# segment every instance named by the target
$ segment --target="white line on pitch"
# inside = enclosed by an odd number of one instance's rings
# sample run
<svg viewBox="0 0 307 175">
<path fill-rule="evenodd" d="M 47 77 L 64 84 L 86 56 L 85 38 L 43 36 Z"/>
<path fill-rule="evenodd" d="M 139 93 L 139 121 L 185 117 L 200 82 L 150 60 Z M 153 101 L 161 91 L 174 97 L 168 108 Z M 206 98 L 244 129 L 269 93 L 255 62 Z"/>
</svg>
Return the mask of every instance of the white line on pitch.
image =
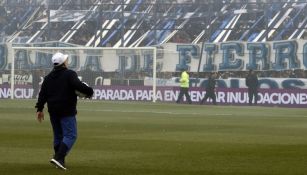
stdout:
<svg viewBox="0 0 307 175">
<path fill-rule="evenodd" d="M 130 113 L 148 113 L 161 114 L 178 115 L 206 115 L 203 113 L 181 113 L 177 112 L 161 111 L 135 111 L 119 110 L 109 110 L 111 109 L 97 110 L 82 109 L 78 109 L 84 111 L 88 111 L 105 112 L 113 112 Z M 231 116 L 234 114 L 229 114 L 223 113 L 225 114 L 221 113 L 223 114 L 210 114 L 208 115 L 221 116 Z"/>
</svg>

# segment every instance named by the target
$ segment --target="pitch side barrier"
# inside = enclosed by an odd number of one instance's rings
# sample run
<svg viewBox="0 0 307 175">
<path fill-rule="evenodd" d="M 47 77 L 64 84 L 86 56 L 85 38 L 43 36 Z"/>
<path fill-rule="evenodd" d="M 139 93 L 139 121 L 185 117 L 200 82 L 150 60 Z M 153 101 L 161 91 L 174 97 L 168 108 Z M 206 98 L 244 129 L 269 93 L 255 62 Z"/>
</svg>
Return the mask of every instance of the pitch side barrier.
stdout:
<svg viewBox="0 0 307 175">
<path fill-rule="evenodd" d="M 147 101 L 149 102 L 154 100 L 154 92 L 151 86 L 111 86 L 94 86 L 94 93 L 93 100 L 130 101 Z M 280 89 L 260 88 L 258 95 L 258 104 L 262 106 L 270 106 L 293 107 L 307 107 L 307 89 Z M 248 96 L 246 88 L 223 88 L 217 88 L 216 94 L 217 96 L 217 103 L 224 105 L 248 105 Z M 179 94 L 179 90 L 178 86 L 165 86 L 163 87 L 157 87 L 155 95 L 155 100 L 162 102 L 175 102 Z M 30 85 L 16 85 L 13 93 L 15 99 L 28 99 L 32 98 L 33 90 Z M 199 103 L 204 96 L 206 92 L 204 88 L 198 87 L 192 87 L 189 92 L 192 100 L 195 104 Z M 10 99 L 12 94 L 11 90 L 10 85 L 6 84 L 2 84 L 0 87 L 0 99 Z"/>
<path fill-rule="evenodd" d="M 295 107 L 307 107 L 307 89 L 260 89 L 258 95 L 258 105 L 265 106 Z M 142 86 L 144 87 L 134 87 L 128 88 L 120 86 L 109 86 L 107 87 L 95 88 L 94 93 L 94 99 L 99 100 L 108 100 L 131 101 L 152 101 L 153 93 L 150 87 Z M 217 88 L 216 94 L 217 96 L 217 103 L 221 105 L 248 105 L 248 93 L 246 88 Z M 156 100 L 162 102 L 175 102 L 179 94 L 179 87 L 157 87 Z M 197 88 L 190 88 L 190 93 L 191 99 L 194 104 L 198 104 L 204 96 L 206 92 L 203 88 L 195 87 Z M 211 104 L 209 100 L 206 102 Z"/>
</svg>

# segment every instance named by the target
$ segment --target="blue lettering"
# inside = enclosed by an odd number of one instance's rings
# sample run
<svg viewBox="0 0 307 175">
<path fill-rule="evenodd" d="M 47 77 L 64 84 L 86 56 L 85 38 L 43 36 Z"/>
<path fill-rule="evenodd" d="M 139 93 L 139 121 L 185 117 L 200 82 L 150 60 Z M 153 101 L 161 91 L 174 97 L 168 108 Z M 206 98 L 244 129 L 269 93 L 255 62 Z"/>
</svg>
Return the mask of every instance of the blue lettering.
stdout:
<svg viewBox="0 0 307 175">
<path fill-rule="evenodd" d="M 34 63 L 34 66 L 43 67 L 50 68 L 50 65 L 52 65 L 51 58 L 52 58 L 52 54 L 45 53 L 41 52 L 37 52 L 36 55 Z"/>
<path fill-rule="evenodd" d="M 259 64 L 257 64 L 258 61 L 262 61 L 262 68 L 261 70 L 268 70 L 270 67 L 268 56 L 268 49 L 264 43 L 249 43 L 247 44 L 247 48 L 249 51 L 249 63 L 245 65 L 247 69 L 260 70 L 260 67 Z"/>
<path fill-rule="evenodd" d="M 305 45 L 304 43 L 303 52 L 303 63 L 305 68 L 307 68 L 307 42 Z"/>
<path fill-rule="evenodd" d="M 127 58 L 124 56 L 119 56 L 119 66 L 118 64 L 119 68 L 118 66 L 118 72 L 121 73 L 122 76 L 123 74 L 125 71 L 125 70 L 127 63 Z"/>
<path fill-rule="evenodd" d="M 131 61 L 131 66 L 129 70 L 132 71 L 138 71 L 140 68 L 140 64 L 139 66 L 140 59 L 139 55 L 133 55 L 130 57 Z"/>
<path fill-rule="evenodd" d="M 282 88 L 285 89 L 302 89 L 298 87 L 304 87 L 305 85 L 303 81 L 296 79 L 290 79 L 288 80 L 284 80 L 282 83 Z"/>
<path fill-rule="evenodd" d="M 189 86 L 192 87 L 193 87 L 193 83 L 194 84 L 196 88 L 197 86 L 197 85 L 200 81 L 200 79 L 194 78 L 193 78 L 189 80 Z"/>
<path fill-rule="evenodd" d="M 260 79 L 259 82 L 259 87 L 263 86 L 261 85 L 267 86 L 271 89 L 278 89 L 279 87 L 277 82 L 271 79 Z"/>
<path fill-rule="evenodd" d="M 85 65 L 85 69 L 86 67 L 90 67 L 92 71 L 101 71 L 101 67 L 100 58 L 99 56 L 90 56 L 92 55 L 88 56 L 87 55 L 86 59 L 84 67 Z"/>
<path fill-rule="evenodd" d="M 144 59 L 143 66 L 143 70 L 146 71 L 151 71 L 153 68 L 153 59 L 152 55 L 148 54 L 145 54 L 143 58 Z"/>
<path fill-rule="evenodd" d="M 177 50 L 179 53 L 179 64 L 176 64 L 176 71 L 180 71 L 181 69 L 185 69 L 189 70 L 190 68 L 189 64 L 191 63 L 191 59 L 194 58 L 196 58 L 198 55 L 198 50 L 199 50 L 197 46 L 193 45 L 177 45 Z"/>
<path fill-rule="evenodd" d="M 119 69 L 122 73 L 123 70 L 123 72 L 128 71 L 138 71 L 140 69 L 139 64 L 140 57 L 137 55 L 131 55 L 127 56 L 119 56 Z"/>
<path fill-rule="evenodd" d="M 207 86 L 208 82 L 208 80 L 204 80 L 200 83 L 200 87 L 205 88 Z"/>
<path fill-rule="evenodd" d="M 223 80 L 219 80 L 217 79 L 216 81 L 217 87 L 222 88 L 227 88 L 227 85 L 225 81 Z"/>
<path fill-rule="evenodd" d="M 289 68 L 289 69 L 294 68 L 299 68 L 299 63 L 296 53 L 297 55 L 297 43 L 294 41 L 288 41 L 290 42 L 286 42 L 274 43 L 275 55 L 275 62 L 273 65 L 273 69 L 277 70 L 281 70 Z M 286 59 L 288 59 L 288 61 L 289 65 L 287 67 L 286 63 Z"/>
<path fill-rule="evenodd" d="M 28 55 L 26 50 L 20 50 L 16 52 L 15 63 L 15 69 L 29 69 L 30 67 Z"/>
<path fill-rule="evenodd" d="M 69 67 L 72 69 L 77 69 L 79 64 L 77 63 L 79 63 L 79 59 L 80 57 L 76 55 L 72 55 L 70 56 L 69 57 Z"/>
<path fill-rule="evenodd" d="M 5 45 L 0 45 L 0 70 L 1 70 L 5 69 L 7 62 L 7 49 Z"/>
<path fill-rule="evenodd" d="M 236 59 L 234 54 L 232 53 L 233 49 L 237 55 L 242 56 L 244 55 L 243 50 L 244 52 L 243 47 L 241 44 L 237 43 L 225 43 L 221 44 L 221 50 L 223 50 L 223 59 L 221 64 L 219 64 L 220 71 L 221 70 L 241 70 L 243 67 L 243 60 L 239 59 Z"/>
<path fill-rule="evenodd" d="M 216 66 L 213 64 L 214 60 L 215 54 L 217 51 L 217 46 L 214 44 L 205 44 L 204 49 L 205 50 L 207 54 L 206 55 L 206 63 L 203 67 L 203 71 L 214 71 L 216 70 Z"/>
<path fill-rule="evenodd" d="M 230 82 L 230 87 L 233 88 L 239 88 L 239 79 L 231 79 Z"/>
</svg>

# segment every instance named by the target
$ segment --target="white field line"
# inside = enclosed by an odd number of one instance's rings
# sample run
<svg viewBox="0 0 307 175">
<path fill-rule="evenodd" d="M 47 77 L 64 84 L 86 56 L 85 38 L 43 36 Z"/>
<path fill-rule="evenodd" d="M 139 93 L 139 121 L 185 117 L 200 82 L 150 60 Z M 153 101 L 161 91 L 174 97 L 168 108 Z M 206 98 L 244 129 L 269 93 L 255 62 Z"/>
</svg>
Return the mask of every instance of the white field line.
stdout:
<svg viewBox="0 0 307 175">
<path fill-rule="evenodd" d="M 86 111 L 103 112 L 111 112 L 128 113 L 147 113 L 160 114 L 177 115 L 208 115 L 204 113 L 191 112 L 193 113 L 184 113 L 168 111 L 140 111 L 142 110 L 134 111 L 122 110 L 118 110 L 104 109 L 96 110 L 80 108 L 77 110 L 82 111 Z M 218 114 L 211 114 L 209 115 L 220 116 L 231 116 L 234 114 L 219 113 L 221 114 L 216 113 Z"/>
<path fill-rule="evenodd" d="M 94 109 L 96 110 L 90 109 L 79 108 L 76 110 L 80 111 L 84 111 L 103 112 L 109 112 L 128 113 L 147 113 L 158 114 L 177 115 L 184 115 L 188 117 L 190 116 L 188 115 L 192 115 L 209 116 L 235 116 L 240 117 L 244 115 L 242 114 L 224 113 L 200 113 L 194 112 L 190 113 L 186 112 L 182 113 L 178 112 L 166 111 L 143 111 L 139 110 L 137 111 L 121 110 L 103 109 Z M 270 117 L 290 117 L 289 115 L 284 115 L 278 114 L 274 115 L 270 114 L 265 114 L 265 116 Z M 255 117 L 262 116 L 262 115 L 257 113 L 252 115 L 250 113 L 249 116 L 245 116 L 248 118 L 249 117 Z M 302 118 L 303 117 L 307 117 L 307 116 L 299 115 L 291 115 L 291 118 L 294 117 Z"/>
<path fill-rule="evenodd" d="M 225 113 L 215 113 L 217 114 L 210 113 L 206 113 L 190 112 L 192 113 L 186 112 L 182 113 L 178 112 L 166 111 L 151 111 L 137 110 L 133 111 L 129 110 L 121 110 L 103 109 L 92 109 L 78 108 L 77 106 L 77 111 L 84 111 L 101 112 L 111 112 L 128 113 L 145 113 L 160 114 L 177 115 L 203 115 L 220 116 L 232 116 L 235 114 Z M 16 106 L 15 109 L 33 109 L 34 113 L 36 110 L 37 109 L 30 107 L 26 107 Z M 2 108 L 0 105 L 0 109 Z M 44 111 L 46 112 L 46 108 Z"/>
<path fill-rule="evenodd" d="M 214 116 L 243 116 L 244 114 L 224 113 L 205 113 L 208 111 L 204 111 L 204 113 L 196 112 L 183 112 L 163 111 L 153 111 L 137 110 L 131 111 L 133 110 L 123 110 L 103 109 L 88 109 L 77 107 L 77 110 L 80 111 L 84 111 L 103 112 L 110 112 L 129 113 L 146 113 L 159 114 L 178 115 L 194 115 L 209 116 L 207 115 Z M 19 109 L 33 109 L 33 113 L 37 112 L 35 111 L 37 110 L 33 107 L 27 106 L 15 106 L 14 108 L 18 110 Z M 265 114 L 265 116 L 270 117 L 290 117 L 289 115 L 281 114 Z M 256 114 L 248 114 L 250 115 L 245 117 L 251 117 L 264 116 L 260 113 L 262 112 L 260 112 Z M 291 115 L 291 117 L 301 117 L 299 118 L 305 117 L 303 118 L 307 117 L 307 115 L 301 115 L 293 114 L 295 115 Z M 0 110 L 2 108 L 6 108 L 8 107 L 2 106 L 0 106 Z M 44 109 L 45 113 L 47 113 L 46 108 Z"/>
</svg>

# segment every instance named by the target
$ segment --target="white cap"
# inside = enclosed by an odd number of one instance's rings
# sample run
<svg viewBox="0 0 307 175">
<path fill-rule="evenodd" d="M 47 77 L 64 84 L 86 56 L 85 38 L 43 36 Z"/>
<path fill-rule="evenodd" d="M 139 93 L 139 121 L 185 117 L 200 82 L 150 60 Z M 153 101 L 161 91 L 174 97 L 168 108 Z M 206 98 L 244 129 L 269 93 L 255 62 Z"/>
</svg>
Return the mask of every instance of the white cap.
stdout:
<svg viewBox="0 0 307 175">
<path fill-rule="evenodd" d="M 68 57 L 69 56 L 62 53 L 58 52 L 56 53 L 52 56 L 52 63 L 57 66 L 57 65 L 61 65 L 62 64 L 67 60 Z"/>
</svg>

